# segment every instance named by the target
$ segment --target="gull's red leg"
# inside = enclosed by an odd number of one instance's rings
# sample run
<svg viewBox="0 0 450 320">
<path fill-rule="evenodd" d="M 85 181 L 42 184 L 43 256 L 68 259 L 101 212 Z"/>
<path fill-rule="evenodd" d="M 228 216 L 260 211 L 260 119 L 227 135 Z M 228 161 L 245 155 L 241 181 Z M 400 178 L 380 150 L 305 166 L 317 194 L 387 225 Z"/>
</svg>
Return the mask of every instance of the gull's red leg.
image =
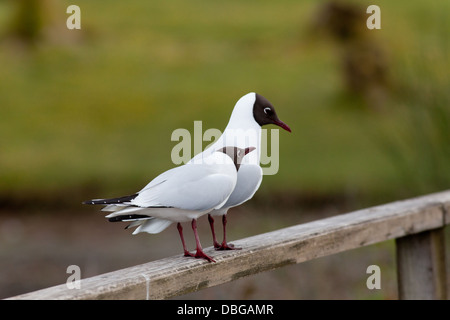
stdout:
<svg viewBox="0 0 450 320">
<path fill-rule="evenodd" d="M 222 244 L 218 247 L 215 249 L 220 250 L 240 250 L 243 248 L 239 248 L 235 247 L 232 243 L 228 244 L 226 240 L 226 227 L 227 221 L 226 214 L 222 216 L 223 232 L 223 240 Z"/>
<path fill-rule="evenodd" d="M 215 249 L 220 248 L 220 244 L 218 242 L 216 238 L 214 227 L 214 220 L 210 213 L 209 215 L 208 213 L 208 219 L 210 226 L 212 234 L 213 240 L 213 244 Z"/>
<path fill-rule="evenodd" d="M 184 256 L 189 256 L 194 257 L 194 254 L 192 254 L 188 251 L 186 247 L 185 242 L 183 235 L 182 229 L 183 231 L 183 229 L 180 222 L 179 224 L 178 222 L 177 227 L 182 243 L 184 252 Z"/>
<path fill-rule="evenodd" d="M 195 256 L 195 258 L 203 258 L 207 260 L 209 262 L 216 262 L 213 259 L 204 253 L 200 242 L 197 230 L 196 219 L 193 219 L 192 222 L 192 228 L 194 232 L 196 243 L 197 250 Z"/>
</svg>

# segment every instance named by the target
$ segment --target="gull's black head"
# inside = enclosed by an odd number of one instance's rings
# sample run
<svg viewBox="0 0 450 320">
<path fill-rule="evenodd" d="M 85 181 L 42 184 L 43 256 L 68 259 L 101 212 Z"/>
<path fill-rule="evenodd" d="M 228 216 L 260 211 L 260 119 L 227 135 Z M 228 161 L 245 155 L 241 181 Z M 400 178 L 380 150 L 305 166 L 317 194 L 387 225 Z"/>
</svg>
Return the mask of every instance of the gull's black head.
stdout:
<svg viewBox="0 0 450 320">
<path fill-rule="evenodd" d="M 244 149 L 242 148 L 234 147 L 230 146 L 226 146 L 216 151 L 222 152 L 229 156 L 233 161 L 236 167 L 237 172 L 238 171 L 241 163 L 244 156 L 256 149 L 255 147 L 249 147 Z"/>
<path fill-rule="evenodd" d="M 255 100 L 253 108 L 253 115 L 256 122 L 261 126 L 269 124 L 273 124 L 279 126 L 287 131 L 291 132 L 290 127 L 279 119 L 272 104 L 265 98 L 259 94 L 255 93 Z"/>
</svg>

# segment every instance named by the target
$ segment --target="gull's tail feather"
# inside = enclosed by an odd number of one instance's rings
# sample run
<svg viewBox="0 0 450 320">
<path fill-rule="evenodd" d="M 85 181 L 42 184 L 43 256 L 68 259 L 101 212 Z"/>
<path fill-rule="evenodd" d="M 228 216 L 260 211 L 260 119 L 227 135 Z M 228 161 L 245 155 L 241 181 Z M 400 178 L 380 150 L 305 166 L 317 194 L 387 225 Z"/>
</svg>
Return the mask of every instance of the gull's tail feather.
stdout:
<svg viewBox="0 0 450 320">
<path fill-rule="evenodd" d="M 111 213 L 105 216 L 110 222 L 130 222 L 126 229 L 134 227 L 137 227 L 133 234 L 144 232 L 155 234 L 165 230 L 173 222 L 168 220 L 152 217 L 151 215 L 143 213 L 150 213 L 148 209 L 171 208 L 166 206 L 154 206 L 146 208 L 136 206 L 131 204 L 133 199 L 134 199 L 140 194 L 138 193 L 135 194 L 116 198 L 106 199 L 96 199 L 85 201 L 82 204 L 97 205 L 105 205 L 102 211 Z"/>
<path fill-rule="evenodd" d="M 167 220 L 158 218 L 156 218 L 145 215 L 133 214 L 135 215 L 127 215 L 117 216 L 107 219 L 111 222 L 123 221 L 126 222 L 132 222 L 124 228 L 126 229 L 132 228 L 136 227 L 138 228 L 133 232 L 133 236 L 134 235 L 141 232 L 146 232 L 152 234 L 160 233 L 172 224 L 172 221 Z"/>
<path fill-rule="evenodd" d="M 118 204 L 129 202 L 138 196 L 138 193 L 130 195 L 116 198 L 106 199 L 96 199 L 85 201 L 84 200 L 83 204 L 97 205 L 97 204 L 101 205 Z"/>
<path fill-rule="evenodd" d="M 146 232 L 152 234 L 160 233 L 172 224 L 172 221 L 167 220 L 158 218 L 153 218 L 151 219 L 144 220 L 138 221 L 143 223 L 138 226 L 138 228 L 133 232 L 133 236 L 134 235 L 141 232 Z M 138 225 L 136 220 L 136 222 L 132 222 L 127 228 L 129 227 L 133 227 Z"/>
<path fill-rule="evenodd" d="M 172 221 L 167 220 L 153 217 L 148 214 L 144 214 L 147 210 L 144 208 L 129 206 L 117 211 L 114 211 L 105 217 L 111 222 L 130 222 L 130 224 L 126 226 L 125 230 L 126 229 L 137 227 L 133 234 L 144 232 L 155 234 L 160 232 L 166 229 L 172 222 Z"/>
</svg>

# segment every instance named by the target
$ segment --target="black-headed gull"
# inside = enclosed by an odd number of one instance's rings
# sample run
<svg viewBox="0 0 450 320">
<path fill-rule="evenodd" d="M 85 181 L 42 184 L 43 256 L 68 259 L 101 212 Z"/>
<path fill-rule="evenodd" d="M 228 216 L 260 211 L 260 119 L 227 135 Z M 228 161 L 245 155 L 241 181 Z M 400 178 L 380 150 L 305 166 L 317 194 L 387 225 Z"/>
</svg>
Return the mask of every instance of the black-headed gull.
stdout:
<svg viewBox="0 0 450 320">
<path fill-rule="evenodd" d="M 203 252 L 197 232 L 196 220 L 203 215 L 217 208 L 221 208 L 228 199 L 235 187 L 237 179 L 237 174 L 244 156 L 254 150 L 254 147 L 241 148 L 233 147 L 223 147 L 203 158 L 169 170 L 159 175 L 149 183 L 140 191 L 132 195 L 109 199 L 96 199 L 83 202 L 85 204 L 92 204 L 107 205 L 102 211 L 113 212 L 105 217 L 111 222 L 122 221 L 132 222 L 127 227 L 137 227 L 133 234 L 141 232 L 158 233 L 167 228 L 171 223 L 176 222 L 182 243 L 185 256 L 192 256 L 198 258 L 203 258 L 211 262 L 215 261 Z M 191 221 L 196 241 L 196 254 L 191 254 L 186 248 L 181 223 Z"/>
<path fill-rule="evenodd" d="M 229 121 L 223 133 L 218 140 L 205 150 L 192 158 L 191 162 L 194 162 L 203 157 L 207 157 L 216 150 L 221 148 L 226 145 L 244 148 L 250 146 L 256 146 L 256 151 L 245 158 L 238 172 L 236 187 L 228 199 L 222 207 L 215 209 L 208 214 L 208 218 L 212 233 L 214 247 L 218 250 L 228 250 L 237 249 L 232 244 L 228 244 L 226 238 L 226 226 L 227 220 L 226 215 L 229 209 L 239 205 L 251 199 L 259 187 L 262 181 L 263 172 L 260 166 L 261 142 L 261 126 L 269 124 L 274 124 L 290 132 L 292 132 L 288 125 L 281 121 L 276 114 L 274 106 L 264 97 L 256 93 L 252 92 L 245 95 L 238 100 L 233 110 Z M 214 220 L 213 216 L 222 216 L 223 232 L 223 240 L 221 244 L 216 240 L 214 228 Z"/>
</svg>

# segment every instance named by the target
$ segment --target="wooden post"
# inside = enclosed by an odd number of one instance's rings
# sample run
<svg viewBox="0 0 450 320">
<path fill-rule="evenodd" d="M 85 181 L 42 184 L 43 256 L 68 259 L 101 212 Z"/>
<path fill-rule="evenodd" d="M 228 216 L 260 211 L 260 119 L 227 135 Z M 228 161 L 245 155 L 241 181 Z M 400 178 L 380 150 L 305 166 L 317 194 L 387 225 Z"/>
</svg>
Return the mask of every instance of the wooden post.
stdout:
<svg viewBox="0 0 450 320">
<path fill-rule="evenodd" d="M 397 272 L 399 299 L 410 300 L 417 300 L 446 299 L 446 287 L 445 252 L 444 227 L 406 236 L 396 239 L 396 244 Z"/>
</svg>

